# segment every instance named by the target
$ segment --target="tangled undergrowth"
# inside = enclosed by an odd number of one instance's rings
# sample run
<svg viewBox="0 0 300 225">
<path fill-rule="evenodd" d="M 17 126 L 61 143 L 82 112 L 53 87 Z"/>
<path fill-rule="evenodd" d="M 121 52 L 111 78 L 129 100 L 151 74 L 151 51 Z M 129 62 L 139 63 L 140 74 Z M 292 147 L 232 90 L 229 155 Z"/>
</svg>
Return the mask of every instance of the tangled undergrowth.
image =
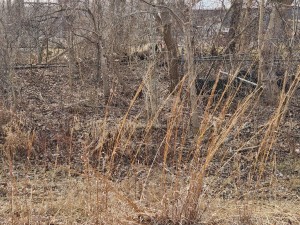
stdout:
<svg viewBox="0 0 300 225">
<path fill-rule="evenodd" d="M 79 76 L 75 79 L 70 79 L 64 68 L 42 70 L 34 69 L 17 72 L 14 77 L 14 86 L 19 87 L 16 99 L 1 99 L 0 122 L 1 165 L 0 180 L 0 224 L 212 224 L 300 224 L 300 178 L 300 145 L 299 141 L 300 121 L 299 98 L 288 98 L 283 93 L 278 107 L 265 106 L 257 100 L 256 94 L 249 94 L 243 100 L 229 97 L 219 100 L 209 99 L 203 102 L 200 95 L 198 110 L 200 118 L 199 131 L 197 135 L 190 133 L 189 124 L 191 113 L 184 89 L 180 95 L 169 95 L 165 77 L 161 74 L 159 88 L 160 98 L 160 105 L 155 116 L 149 119 L 144 107 L 145 89 L 138 88 L 141 81 L 139 68 L 130 70 L 126 81 L 130 87 L 135 87 L 122 93 L 117 82 L 107 107 L 99 100 L 102 96 L 101 86 L 96 88 L 91 78 Z M 299 95 L 296 85 L 294 97 Z M 141 89 L 144 93 L 135 93 Z M 287 101 L 291 101 L 287 108 Z M 9 102 L 15 103 L 9 106 Z"/>
</svg>

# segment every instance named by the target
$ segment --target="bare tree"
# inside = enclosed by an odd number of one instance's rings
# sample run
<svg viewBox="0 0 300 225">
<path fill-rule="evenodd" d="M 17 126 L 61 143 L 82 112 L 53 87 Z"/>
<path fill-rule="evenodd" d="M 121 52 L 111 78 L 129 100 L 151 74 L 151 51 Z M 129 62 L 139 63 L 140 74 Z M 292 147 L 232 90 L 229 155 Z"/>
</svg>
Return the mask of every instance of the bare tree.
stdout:
<svg viewBox="0 0 300 225">
<path fill-rule="evenodd" d="M 168 7 L 159 7 L 160 9 L 160 15 L 156 13 L 156 19 L 159 25 L 163 27 L 163 38 L 167 48 L 168 52 L 168 64 L 170 80 L 170 92 L 174 91 L 176 87 L 180 80 L 180 78 L 178 66 L 178 50 L 177 46 L 178 46 L 177 42 L 176 37 L 173 32 L 173 29 L 176 24 L 176 20 L 172 16 Z M 165 2 L 163 0 L 159 1 L 159 2 L 161 6 L 165 6 Z M 181 23 L 180 26 L 182 26 Z"/>
<path fill-rule="evenodd" d="M 228 43 L 229 41 L 228 48 L 228 52 L 233 53 L 235 53 L 236 49 L 237 37 L 238 29 L 240 24 L 242 9 L 243 4 L 243 0 L 232 0 L 232 7 L 231 5 L 232 14 L 230 22 L 230 26 L 228 34 Z"/>
<path fill-rule="evenodd" d="M 192 29 L 193 17 L 192 6 L 194 5 L 195 1 L 193 1 L 189 4 L 188 9 L 185 18 L 184 28 L 185 44 L 185 56 L 187 64 L 187 72 L 189 88 L 190 93 L 189 93 L 191 109 L 191 130 L 194 135 L 196 135 L 199 130 L 199 123 L 200 125 L 199 116 L 199 112 L 197 111 L 198 101 L 198 97 L 196 93 L 195 81 L 197 77 L 194 60 L 194 50 L 192 34 Z"/>
<path fill-rule="evenodd" d="M 99 83 L 102 74 L 103 84 L 103 89 L 105 102 L 107 103 L 108 100 L 110 95 L 110 91 L 109 78 L 107 67 L 107 59 L 105 56 L 105 43 L 104 41 L 102 32 L 104 16 L 103 15 L 103 2 L 94 0 L 92 4 L 92 8 L 93 14 L 92 18 L 94 30 L 94 35 L 95 43 L 97 51 L 97 59 L 96 61 L 97 65 L 97 69 L 96 78 Z"/>
<path fill-rule="evenodd" d="M 106 54 L 110 65 L 112 65 L 110 69 L 111 69 L 112 73 L 116 75 L 119 82 L 121 86 L 123 91 L 127 92 L 128 88 L 129 89 L 123 79 L 122 75 L 115 70 L 114 63 L 114 56 L 115 52 L 116 52 L 120 53 L 123 49 L 120 45 L 124 44 L 125 32 L 125 24 L 124 19 L 123 17 L 126 12 L 126 1 L 122 0 L 114 0 L 110 2 L 109 10 L 110 8 L 110 21 L 107 22 L 110 24 L 110 31 L 109 31 L 111 39 L 109 43 L 110 47 L 107 46 L 106 51 L 107 49 L 107 54 Z"/>
<path fill-rule="evenodd" d="M 0 41 L 2 44 L 0 47 L 0 60 L 1 58 L 0 66 L 0 70 L 2 75 L 0 78 L 0 90 L 2 93 L 2 95 L 9 96 L 15 106 L 16 103 L 16 89 L 13 83 L 13 78 L 12 80 L 14 70 L 13 69 L 14 64 L 16 56 L 16 46 L 18 46 L 20 35 L 20 24 L 17 15 L 18 4 L 11 5 L 11 1 L 7 2 L 7 7 L 2 7 L 0 14 Z"/>
<path fill-rule="evenodd" d="M 254 0 L 247 0 L 245 6 L 245 11 L 242 6 L 242 12 L 245 12 L 243 13 L 242 14 L 242 18 L 240 22 L 241 23 L 240 27 L 246 28 L 247 27 L 251 27 L 252 21 L 256 21 L 256 20 L 252 18 L 252 14 L 251 12 L 253 1 Z M 241 31 L 240 44 L 240 49 L 238 49 L 242 52 L 247 51 L 248 47 L 251 42 L 251 29 L 247 28 L 249 29 L 245 29 L 242 33 Z"/>
<path fill-rule="evenodd" d="M 282 23 L 280 11 L 284 9 L 283 3 L 286 5 L 292 4 L 293 1 L 273 1 L 272 8 L 268 25 L 265 35 L 263 37 L 264 9 L 264 1 L 261 2 L 260 9 L 261 13 L 260 14 L 260 24 L 259 29 L 260 27 L 259 37 L 258 41 L 259 41 L 260 62 L 259 69 L 259 85 L 264 84 L 265 90 L 263 96 L 266 101 L 271 104 L 277 104 L 278 98 L 279 88 L 277 84 L 277 80 L 275 76 L 274 63 L 275 58 L 276 44 L 281 42 L 279 35 L 282 28 Z M 272 93 L 272 95 L 269 94 Z"/>
<path fill-rule="evenodd" d="M 95 78 L 97 87 L 102 78 L 103 84 L 103 89 L 105 102 L 107 102 L 109 98 L 110 94 L 110 90 L 108 68 L 108 63 L 106 55 L 107 47 L 105 42 L 104 33 L 105 18 L 104 17 L 104 9 L 105 1 L 95 1 L 97 0 L 82 4 L 79 1 L 77 7 L 73 7 L 68 9 L 73 13 L 69 15 L 75 18 L 72 19 L 77 19 L 78 23 L 76 23 L 76 29 L 71 26 L 75 26 L 74 21 L 70 23 L 72 30 L 69 27 L 69 49 L 71 57 L 72 58 L 68 60 L 73 64 L 74 70 L 76 66 L 76 59 L 71 59 L 76 57 L 74 49 L 77 46 L 72 47 L 74 44 L 74 37 L 79 37 L 83 40 L 86 40 L 93 45 L 93 51 L 94 51 L 90 57 L 94 54 L 96 57 L 95 61 L 96 69 L 96 73 Z M 77 18 L 77 17 L 81 17 L 80 23 Z M 78 44 L 76 41 L 76 45 Z M 77 71 L 77 67 L 75 71 Z"/>
</svg>

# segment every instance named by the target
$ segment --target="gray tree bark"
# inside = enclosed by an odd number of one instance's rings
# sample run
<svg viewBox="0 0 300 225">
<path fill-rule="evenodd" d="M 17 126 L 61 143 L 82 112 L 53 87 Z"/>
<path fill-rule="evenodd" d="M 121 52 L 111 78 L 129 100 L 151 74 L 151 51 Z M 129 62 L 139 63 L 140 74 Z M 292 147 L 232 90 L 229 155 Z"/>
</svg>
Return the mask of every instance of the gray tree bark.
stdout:
<svg viewBox="0 0 300 225">
<path fill-rule="evenodd" d="M 161 9 L 161 16 L 157 15 L 157 19 L 163 27 L 163 38 L 167 48 L 168 54 L 168 65 L 170 81 L 170 92 L 173 92 L 175 89 L 180 80 L 178 60 L 178 51 L 177 46 L 178 46 L 176 38 L 174 34 L 173 33 L 173 28 L 174 24 L 172 18 L 169 11 L 165 9 Z M 160 5 L 164 5 L 164 1 L 160 1 Z"/>
<path fill-rule="evenodd" d="M 259 38 L 260 48 L 260 53 L 259 76 L 259 85 L 264 85 L 265 89 L 263 92 L 263 99 L 268 103 L 273 105 L 277 104 L 280 90 L 277 84 L 277 79 L 275 75 L 274 66 L 276 44 L 280 43 L 279 36 L 279 32 L 282 28 L 281 23 L 280 10 L 282 10 L 282 5 L 274 2 L 272 9 L 268 26 L 265 34 L 263 38 L 261 37 Z M 264 35 L 261 32 L 260 35 Z M 263 17 L 259 19 L 262 20 Z M 260 22 L 263 23 L 263 21 Z"/>
<path fill-rule="evenodd" d="M 237 36 L 239 25 L 240 25 L 241 11 L 242 13 L 243 0 L 233 0 L 231 9 L 232 11 L 232 15 L 230 23 L 230 26 L 228 34 L 228 39 L 229 43 L 228 48 L 228 52 L 232 54 L 235 53 L 236 49 L 237 40 L 236 34 Z"/>
</svg>

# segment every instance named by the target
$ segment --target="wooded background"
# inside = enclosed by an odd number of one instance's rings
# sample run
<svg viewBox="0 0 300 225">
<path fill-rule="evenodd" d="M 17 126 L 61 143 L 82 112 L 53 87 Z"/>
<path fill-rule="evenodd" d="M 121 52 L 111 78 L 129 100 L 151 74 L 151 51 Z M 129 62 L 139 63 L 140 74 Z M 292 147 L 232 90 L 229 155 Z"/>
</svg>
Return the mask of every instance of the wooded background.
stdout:
<svg viewBox="0 0 300 225">
<path fill-rule="evenodd" d="M 289 0 L 188 0 L 0 0 L 0 225 L 4 217 L 4 224 L 211 224 L 299 224 L 300 162 L 300 109 L 299 88 L 300 36 L 299 32 L 300 2 Z"/>
</svg>

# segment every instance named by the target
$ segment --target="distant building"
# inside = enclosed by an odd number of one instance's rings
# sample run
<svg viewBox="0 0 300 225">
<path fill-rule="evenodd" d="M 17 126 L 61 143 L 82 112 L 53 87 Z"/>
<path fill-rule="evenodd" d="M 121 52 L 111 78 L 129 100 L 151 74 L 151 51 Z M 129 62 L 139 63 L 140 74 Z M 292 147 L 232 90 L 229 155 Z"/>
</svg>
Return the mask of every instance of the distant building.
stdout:
<svg viewBox="0 0 300 225">
<path fill-rule="evenodd" d="M 230 1 L 231 0 L 202 0 L 200 1 L 194 5 L 192 9 L 195 10 L 220 10 L 229 9 L 231 4 Z"/>
</svg>

